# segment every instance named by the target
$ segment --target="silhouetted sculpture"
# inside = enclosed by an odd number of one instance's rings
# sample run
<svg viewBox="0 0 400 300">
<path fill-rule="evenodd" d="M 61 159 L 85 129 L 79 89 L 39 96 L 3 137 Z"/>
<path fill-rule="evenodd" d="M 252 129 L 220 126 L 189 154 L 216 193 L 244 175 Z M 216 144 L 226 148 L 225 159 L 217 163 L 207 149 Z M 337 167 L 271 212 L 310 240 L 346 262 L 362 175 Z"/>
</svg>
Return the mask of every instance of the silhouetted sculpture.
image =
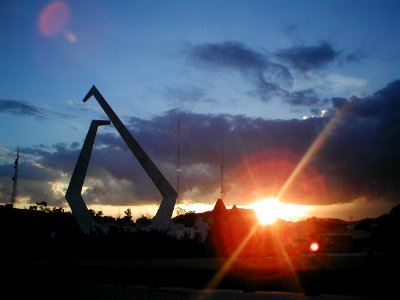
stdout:
<svg viewBox="0 0 400 300">
<path fill-rule="evenodd" d="M 134 138 L 97 89 L 94 84 L 83 100 L 84 103 L 92 96 L 94 96 L 120 134 L 131 151 L 138 160 L 161 194 L 163 198 L 155 217 L 154 217 L 151 227 L 158 230 L 164 231 L 169 229 L 171 224 L 171 219 L 178 194 L 166 179 L 139 144 Z"/>
<path fill-rule="evenodd" d="M 111 121 L 97 120 L 93 120 L 90 126 L 76 164 L 66 193 L 65 197 L 70 207 L 72 212 L 75 217 L 80 228 L 83 233 L 88 234 L 99 229 L 106 231 L 106 229 L 101 227 L 94 219 L 87 208 L 81 194 L 89 163 L 98 126 L 106 125 L 110 125 Z"/>
</svg>

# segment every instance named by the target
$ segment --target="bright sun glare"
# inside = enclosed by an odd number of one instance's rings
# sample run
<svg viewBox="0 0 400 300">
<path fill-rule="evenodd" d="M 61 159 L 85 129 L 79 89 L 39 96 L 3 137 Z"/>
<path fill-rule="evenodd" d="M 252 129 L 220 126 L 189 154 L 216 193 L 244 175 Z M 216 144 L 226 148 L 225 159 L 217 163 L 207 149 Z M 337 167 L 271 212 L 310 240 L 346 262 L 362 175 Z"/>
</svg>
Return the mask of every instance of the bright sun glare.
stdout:
<svg viewBox="0 0 400 300">
<path fill-rule="evenodd" d="M 257 202 L 252 206 L 256 213 L 259 222 L 264 225 L 274 223 L 278 219 L 289 221 L 295 220 L 305 216 L 305 214 L 308 210 L 307 206 L 301 205 L 289 204 L 281 203 L 278 199 L 274 198 L 267 198 Z"/>
</svg>

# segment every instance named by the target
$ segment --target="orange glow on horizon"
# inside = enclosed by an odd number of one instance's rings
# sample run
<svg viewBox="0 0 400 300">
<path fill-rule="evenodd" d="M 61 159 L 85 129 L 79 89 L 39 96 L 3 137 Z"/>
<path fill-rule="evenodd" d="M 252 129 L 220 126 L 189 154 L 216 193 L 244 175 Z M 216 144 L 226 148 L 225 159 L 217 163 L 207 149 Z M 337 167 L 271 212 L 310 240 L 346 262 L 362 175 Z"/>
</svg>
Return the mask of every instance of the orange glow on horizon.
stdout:
<svg viewBox="0 0 400 300">
<path fill-rule="evenodd" d="M 301 158 L 299 154 L 284 148 L 262 151 L 246 157 L 235 166 L 225 177 L 229 178 L 230 186 L 230 200 L 234 202 L 238 202 L 244 199 L 255 201 L 267 197 L 274 196 L 279 199 L 284 199 L 289 203 L 295 203 L 301 199 L 303 203 L 328 202 L 327 195 L 328 195 L 326 178 L 312 165 L 303 165 L 300 172 L 294 177 L 291 176 L 296 170 Z M 290 185 L 287 184 L 290 178 Z"/>
<path fill-rule="evenodd" d="M 280 202 L 277 198 L 271 198 L 266 198 L 256 202 L 251 207 L 255 212 L 259 222 L 264 225 L 271 224 L 275 222 L 279 219 L 290 221 L 305 217 L 306 213 L 309 209 L 307 206 L 303 205 L 288 204 Z"/>
</svg>

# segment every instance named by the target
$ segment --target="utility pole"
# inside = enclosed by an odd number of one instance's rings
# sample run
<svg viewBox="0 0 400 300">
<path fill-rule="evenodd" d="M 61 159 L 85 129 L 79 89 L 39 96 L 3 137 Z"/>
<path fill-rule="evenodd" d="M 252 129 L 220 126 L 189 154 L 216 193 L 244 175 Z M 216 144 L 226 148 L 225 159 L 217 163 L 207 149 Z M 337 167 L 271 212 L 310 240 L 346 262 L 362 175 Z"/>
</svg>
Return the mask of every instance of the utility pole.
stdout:
<svg viewBox="0 0 400 300">
<path fill-rule="evenodd" d="M 11 200 L 11 204 L 15 204 L 16 197 L 17 193 L 17 188 L 18 176 L 18 172 L 19 154 L 19 146 L 17 149 L 17 156 L 14 163 L 14 175 L 12 178 L 13 182 L 13 186 Z"/>
</svg>

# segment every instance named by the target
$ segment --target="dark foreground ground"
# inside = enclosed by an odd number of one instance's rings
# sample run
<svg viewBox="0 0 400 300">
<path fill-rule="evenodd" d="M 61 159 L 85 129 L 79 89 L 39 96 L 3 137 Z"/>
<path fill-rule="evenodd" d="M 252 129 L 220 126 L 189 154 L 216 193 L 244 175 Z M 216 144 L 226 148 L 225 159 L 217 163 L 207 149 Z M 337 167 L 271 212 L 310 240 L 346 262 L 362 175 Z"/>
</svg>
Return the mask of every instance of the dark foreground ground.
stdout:
<svg viewBox="0 0 400 300">
<path fill-rule="evenodd" d="M 15 299 L 72 299 L 76 300 L 187 299 L 203 300 L 208 299 L 314 299 L 318 300 L 351 299 L 400 299 L 400 246 L 398 236 L 400 205 L 396 212 L 389 215 L 388 220 L 366 247 L 366 251 L 291 255 L 290 252 L 281 251 L 279 256 L 254 256 L 245 251 L 234 261 L 229 261 L 227 257 L 216 251 L 213 243 L 207 241 L 201 244 L 187 239 L 175 240 L 156 232 L 131 234 L 118 232 L 107 235 L 82 236 L 72 215 L 62 213 L 11 209 L 4 207 L 0 211 L 0 300 Z"/>
<path fill-rule="evenodd" d="M 399 292 L 399 273 L 400 261 L 398 256 L 384 255 L 325 254 L 302 256 L 287 260 L 283 258 L 244 258 L 234 264 L 217 280 L 213 281 L 226 262 L 226 259 L 207 258 L 114 260 L 44 259 L 19 259 L 2 257 L 0 264 L 1 299 L 140 299 L 158 299 L 161 294 L 156 295 L 154 291 L 173 288 L 199 290 L 212 289 L 242 291 L 234 297 L 219 295 L 221 299 L 245 299 L 244 295 L 260 296 L 259 291 L 294 293 L 316 299 L 321 299 L 322 295 L 327 295 L 362 297 L 353 299 L 398 299 Z M 134 296 L 128 298 L 128 290 L 132 295 L 132 286 L 146 287 L 147 293 L 142 292 L 142 297 Z M 179 299 L 192 299 L 193 293 L 180 293 Z M 205 299 L 218 299 L 207 294 L 199 298 Z M 174 299 L 164 293 L 162 299 Z M 149 296 L 149 290 L 153 292 L 153 297 Z M 281 299 L 266 297 L 261 299 Z"/>
</svg>

